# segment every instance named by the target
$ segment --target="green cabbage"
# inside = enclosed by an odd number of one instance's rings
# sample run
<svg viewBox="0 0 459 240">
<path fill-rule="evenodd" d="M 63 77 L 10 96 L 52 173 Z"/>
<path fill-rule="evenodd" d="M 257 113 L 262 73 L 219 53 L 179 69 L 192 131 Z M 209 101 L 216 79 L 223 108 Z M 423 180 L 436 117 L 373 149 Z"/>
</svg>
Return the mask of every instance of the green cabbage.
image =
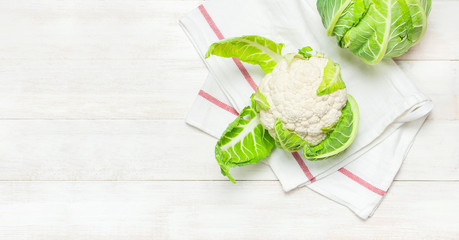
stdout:
<svg viewBox="0 0 459 240">
<path fill-rule="evenodd" d="M 431 8 L 431 0 L 317 0 L 317 8 L 322 20 L 323 25 L 326 29 L 329 36 L 336 36 L 339 46 L 348 49 L 368 64 L 376 64 L 384 58 L 390 58 L 400 56 L 423 37 L 427 27 L 427 17 Z"/>
</svg>

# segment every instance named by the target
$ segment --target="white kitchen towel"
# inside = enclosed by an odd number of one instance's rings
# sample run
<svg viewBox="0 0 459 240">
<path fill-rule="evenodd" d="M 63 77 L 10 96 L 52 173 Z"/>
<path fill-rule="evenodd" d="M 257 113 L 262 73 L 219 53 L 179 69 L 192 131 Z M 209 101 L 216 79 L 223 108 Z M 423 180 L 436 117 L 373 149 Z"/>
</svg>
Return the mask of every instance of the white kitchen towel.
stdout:
<svg viewBox="0 0 459 240">
<path fill-rule="evenodd" d="M 285 192 L 304 185 L 348 207 L 361 217 L 365 219 L 369 217 L 377 206 L 388 189 L 425 118 L 432 108 L 432 102 L 418 90 L 392 60 L 385 60 L 375 66 L 367 65 L 347 51 L 338 47 L 334 38 L 327 36 L 315 7 L 315 0 L 209 0 L 185 16 L 180 24 L 202 58 L 212 43 L 224 38 L 246 35 L 260 35 L 287 44 L 282 53 L 294 52 L 305 46 L 310 46 L 315 50 L 323 53 L 341 65 L 342 75 L 348 91 L 357 101 L 360 111 L 360 124 L 358 133 L 354 142 L 343 154 L 323 161 L 307 161 L 302 158 L 302 153 L 290 153 L 277 149 L 266 159 L 281 183 Z M 236 59 L 228 59 L 217 57 L 211 57 L 204 60 L 210 73 L 187 118 L 188 123 L 199 128 L 217 138 L 242 108 L 250 104 L 249 97 L 256 89 L 264 74 L 259 67 L 242 63 Z"/>
</svg>

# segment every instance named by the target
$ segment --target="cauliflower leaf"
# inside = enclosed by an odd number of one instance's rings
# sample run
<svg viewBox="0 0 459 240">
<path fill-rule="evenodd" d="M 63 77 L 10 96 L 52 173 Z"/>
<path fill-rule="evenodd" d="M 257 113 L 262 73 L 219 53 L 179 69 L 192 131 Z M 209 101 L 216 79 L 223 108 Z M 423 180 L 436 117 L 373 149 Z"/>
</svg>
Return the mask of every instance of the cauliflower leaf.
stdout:
<svg viewBox="0 0 459 240">
<path fill-rule="evenodd" d="M 302 138 L 292 131 L 289 130 L 284 128 L 283 124 L 280 118 L 277 118 L 275 122 L 274 128 L 275 134 L 275 145 L 287 151 L 291 152 L 295 152 L 301 150 L 304 146 L 309 145 L 307 141 Z"/>
<path fill-rule="evenodd" d="M 311 147 L 306 145 L 303 150 L 303 154 L 305 158 L 312 161 L 325 159 L 336 155 L 340 153 L 346 149 L 352 143 L 356 136 L 359 123 L 359 112 L 357 104 L 354 98 L 350 95 L 348 95 L 348 100 L 346 106 L 342 110 L 342 114 L 340 118 L 335 126 L 333 131 L 319 144 L 316 146 Z"/>
<path fill-rule="evenodd" d="M 341 70 L 339 64 L 335 63 L 330 59 L 329 58 L 326 66 L 325 66 L 323 75 L 323 79 L 320 85 L 317 90 L 317 95 L 319 96 L 327 94 L 334 92 L 339 89 L 345 89 L 346 87 L 344 82 L 342 79 L 340 71 Z"/>
<path fill-rule="evenodd" d="M 270 107 L 268 102 L 265 96 L 257 89 L 257 92 L 251 95 L 250 100 L 251 98 L 252 106 L 256 112 L 260 112 L 261 109 L 269 109 Z"/>
<path fill-rule="evenodd" d="M 209 48 L 205 56 L 207 58 L 214 55 L 227 58 L 236 57 L 243 62 L 260 66 L 265 73 L 270 73 L 274 68 L 283 58 L 281 53 L 284 46 L 284 44 L 276 42 L 260 36 L 253 35 L 249 36 L 245 36 L 225 39 L 221 41 L 212 44 Z"/>
<path fill-rule="evenodd" d="M 310 52 L 314 50 L 309 46 L 305 46 L 307 47 L 304 47 L 298 50 L 298 54 L 302 55 L 303 57 L 307 59 L 308 58 L 312 57 L 313 56 Z"/>
<path fill-rule="evenodd" d="M 268 131 L 264 129 L 260 121 L 258 113 L 250 106 L 246 106 L 240 114 L 226 129 L 217 143 L 215 149 L 215 157 L 221 168 L 221 173 L 235 183 L 234 178 L 230 175 L 229 171 L 231 167 L 253 164 L 266 157 L 270 154 L 274 146 L 274 139 L 269 135 Z"/>
</svg>

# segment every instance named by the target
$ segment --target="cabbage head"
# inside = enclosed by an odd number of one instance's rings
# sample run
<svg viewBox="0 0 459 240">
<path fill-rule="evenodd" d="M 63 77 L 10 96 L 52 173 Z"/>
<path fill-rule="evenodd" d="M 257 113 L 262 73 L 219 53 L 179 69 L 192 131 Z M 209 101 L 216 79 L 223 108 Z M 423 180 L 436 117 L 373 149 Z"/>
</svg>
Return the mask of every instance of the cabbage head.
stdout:
<svg viewBox="0 0 459 240">
<path fill-rule="evenodd" d="M 431 0 L 317 0 L 317 8 L 322 20 L 323 25 L 326 29 L 329 36 L 336 36 L 339 47 L 348 49 L 366 63 L 371 65 L 376 64 L 385 58 L 390 58 L 399 56 L 406 52 L 409 48 L 419 42 L 426 30 L 427 24 L 427 17 L 431 8 Z"/>
</svg>

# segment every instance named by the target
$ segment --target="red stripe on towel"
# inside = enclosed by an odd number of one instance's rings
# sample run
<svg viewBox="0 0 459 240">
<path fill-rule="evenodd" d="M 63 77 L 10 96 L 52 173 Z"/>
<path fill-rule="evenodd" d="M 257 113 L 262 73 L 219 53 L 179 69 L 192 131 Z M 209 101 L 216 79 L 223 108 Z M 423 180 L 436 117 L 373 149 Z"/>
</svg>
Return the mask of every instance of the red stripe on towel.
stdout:
<svg viewBox="0 0 459 240">
<path fill-rule="evenodd" d="M 359 177 L 348 170 L 344 168 L 340 168 L 342 169 L 337 170 L 346 176 L 353 180 L 364 187 L 377 194 L 381 196 L 384 196 L 386 192 L 386 191 L 380 189 L 376 187 Z"/>
<path fill-rule="evenodd" d="M 234 57 L 232 58 L 235 63 L 247 81 L 251 87 L 256 93 L 257 90 L 257 85 L 252 78 L 245 67 L 243 65 L 241 61 Z"/>
<path fill-rule="evenodd" d="M 298 153 L 299 152 L 293 152 L 292 154 L 295 159 L 303 171 L 304 173 L 311 183 L 315 182 L 316 180 L 311 173 L 301 157 Z"/>
<path fill-rule="evenodd" d="M 224 37 L 221 32 L 218 28 L 213 20 L 210 16 L 207 11 L 202 4 L 198 8 L 205 19 L 218 38 L 220 40 L 224 39 Z"/>
<path fill-rule="evenodd" d="M 198 8 L 205 19 L 219 40 L 225 39 L 223 35 L 203 5 L 200 5 Z M 245 67 L 243 65 L 241 61 L 234 57 L 233 56 L 233 60 L 245 78 L 248 83 L 255 92 L 257 90 L 257 86 Z"/>
<path fill-rule="evenodd" d="M 222 102 L 216 98 L 212 96 L 206 92 L 202 90 L 200 90 L 198 95 L 199 95 L 217 106 L 237 116 L 240 114 L 232 107 Z"/>
</svg>

